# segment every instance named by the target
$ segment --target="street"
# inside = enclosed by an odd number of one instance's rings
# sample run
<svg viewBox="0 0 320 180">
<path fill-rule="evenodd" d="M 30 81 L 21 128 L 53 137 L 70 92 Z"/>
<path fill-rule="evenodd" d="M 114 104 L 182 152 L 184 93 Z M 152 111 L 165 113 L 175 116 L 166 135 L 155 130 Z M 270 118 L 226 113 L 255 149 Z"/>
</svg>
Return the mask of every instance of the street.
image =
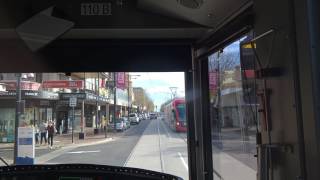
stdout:
<svg viewBox="0 0 320 180">
<path fill-rule="evenodd" d="M 76 144 L 59 148 L 54 150 L 46 148 L 40 149 L 36 149 L 36 164 L 54 164 L 77 163 L 97 164 L 108 165 L 132 167 L 145 169 L 172 174 L 189 180 L 188 173 L 187 138 L 185 133 L 177 133 L 171 130 L 163 120 L 157 119 L 155 120 L 143 120 L 140 124 L 131 126 L 127 131 L 117 133 L 110 138 L 98 141 L 81 144 Z M 241 159 L 239 155 L 235 156 L 231 153 L 223 152 L 213 146 L 213 157 L 215 162 L 215 177 L 219 179 L 219 176 L 228 179 L 238 177 L 246 177 L 242 179 L 252 179 L 255 175 L 255 170 L 249 167 L 246 159 Z M 8 159 L 12 158 L 12 148 L 4 148 L 0 148 L 1 157 Z M 238 146 L 230 144 L 234 150 L 239 150 Z M 230 173 L 230 169 L 233 169 L 232 173 Z"/>
<path fill-rule="evenodd" d="M 108 165 L 123 166 L 129 155 L 137 143 L 140 137 L 150 122 L 151 121 L 143 121 L 138 125 L 134 125 L 129 129 L 119 136 L 114 138 L 114 140 L 109 142 L 95 145 L 84 146 L 72 149 L 72 150 L 65 152 L 54 158 L 44 163 L 52 164 L 73 163 L 82 163 L 99 164 Z"/>
<path fill-rule="evenodd" d="M 48 164 L 75 163 L 82 163 L 99 164 L 131 167 L 140 168 L 164 172 L 176 175 L 188 180 L 187 152 L 186 135 L 176 133 L 170 130 L 160 119 L 156 120 L 144 120 L 138 125 L 133 126 L 122 134 L 124 135 L 117 137 L 112 141 L 106 143 L 75 148 L 64 152 L 53 158 L 43 163 Z"/>
</svg>

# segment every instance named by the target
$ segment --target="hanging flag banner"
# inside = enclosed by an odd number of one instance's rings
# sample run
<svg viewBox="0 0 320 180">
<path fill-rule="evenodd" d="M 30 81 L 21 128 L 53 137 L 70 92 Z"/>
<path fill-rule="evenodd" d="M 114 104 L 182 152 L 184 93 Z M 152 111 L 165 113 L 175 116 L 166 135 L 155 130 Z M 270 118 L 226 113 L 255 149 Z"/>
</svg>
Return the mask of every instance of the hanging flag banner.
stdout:
<svg viewBox="0 0 320 180">
<path fill-rule="evenodd" d="M 125 89 L 125 73 L 123 72 L 118 72 L 117 75 L 117 88 L 124 89 Z"/>
<path fill-rule="evenodd" d="M 214 72 L 209 72 L 209 87 L 210 91 L 215 91 L 217 88 L 217 81 L 218 75 L 217 71 L 212 71 Z"/>
</svg>

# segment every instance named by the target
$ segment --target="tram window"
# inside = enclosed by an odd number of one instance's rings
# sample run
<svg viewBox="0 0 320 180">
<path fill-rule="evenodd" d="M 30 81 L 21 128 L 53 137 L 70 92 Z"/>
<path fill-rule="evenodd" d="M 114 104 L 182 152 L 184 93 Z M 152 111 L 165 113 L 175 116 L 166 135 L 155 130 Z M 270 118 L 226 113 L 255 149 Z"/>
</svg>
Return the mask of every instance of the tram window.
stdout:
<svg viewBox="0 0 320 180">
<path fill-rule="evenodd" d="M 208 59 L 210 110 L 210 116 L 212 140 L 212 152 L 214 175 L 214 179 L 218 179 L 231 180 L 235 179 L 248 180 L 254 180 L 257 176 L 257 158 L 255 157 L 256 151 L 257 111 L 257 104 L 255 96 L 252 92 L 254 87 L 251 82 L 243 78 L 243 73 L 249 73 L 254 69 L 245 69 L 250 67 L 250 61 L 246 61 L 246 66 L 241 67 L 240 54 L 240 46 L 242 41 L 247 40 L 250 36 L 246 36 L 232 43 L 221 50 L 210 55 Z"/>
</svg>

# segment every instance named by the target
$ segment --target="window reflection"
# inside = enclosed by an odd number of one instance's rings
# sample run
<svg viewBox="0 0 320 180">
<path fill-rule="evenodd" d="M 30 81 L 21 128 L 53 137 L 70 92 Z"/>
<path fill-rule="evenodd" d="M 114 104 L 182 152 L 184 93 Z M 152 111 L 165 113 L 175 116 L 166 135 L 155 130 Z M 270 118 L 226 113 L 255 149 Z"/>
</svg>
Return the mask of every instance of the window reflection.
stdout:
<svg viewBox="0 0 320 180">
<path fill-rule="evenodd" d="M 212 142 L 213 156 L 214 178 L 219 179 L 231 180 L 234 179 L 241 179 L 245 180 L 256 179 L 257 161 L 254 156 L 256 153 L 256 137 L 255 137 L 257 128 L 256 121 L 256 103 L 254 98 L 248 98 L 248 83 L 247 79 L 243 79 L 243 70 L 240 61 L 240 40 L 238 40 L 223 49 L 223 51 L 219 51 L 213 54 L 209 58 L 209 70 L 210 114 L 210 118 L 212 126 Z"/>
</svg>

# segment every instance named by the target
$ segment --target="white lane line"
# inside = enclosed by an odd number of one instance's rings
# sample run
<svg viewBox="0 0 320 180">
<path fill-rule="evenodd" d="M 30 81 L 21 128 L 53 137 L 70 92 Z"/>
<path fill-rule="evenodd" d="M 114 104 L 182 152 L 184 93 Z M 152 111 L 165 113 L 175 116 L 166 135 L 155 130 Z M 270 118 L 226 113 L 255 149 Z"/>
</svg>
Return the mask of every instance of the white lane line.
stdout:
<svg viewBox="0 0 320 180">
<path fill-rule="evenodd" d="M 93 153 L 102 152 L 100 150 L 96 150 L 94 151 L 71 151 L 66 153 L 71 154 L 76 154 L 89 153 Z"/>
<path fill-rule="evenodd" d="M 182 162 L 182 163 L 188 172 L 188 166 L 183 157 L 182 156 L 182 155 L 179 151 L 178 153 L 179 157 Z"/>
<path fill-rule="evenodd" d="M 161 143 L 162 145 L 161 141 L 161 137 L 159 125 L 159 121 L 157 118 L 157 128 L 158 132 L 159 144 L 160 160 L 161 169 L 164 174 L 165 172 L 164 161 L 162 152 Z"/>
<path fill-rule="evenodd" d="M 167 129 L 161 120 L 161 125 L 165 131 L 169 138 L 172 138 L 168 131 L 167 130 Z"/>
</svg>

